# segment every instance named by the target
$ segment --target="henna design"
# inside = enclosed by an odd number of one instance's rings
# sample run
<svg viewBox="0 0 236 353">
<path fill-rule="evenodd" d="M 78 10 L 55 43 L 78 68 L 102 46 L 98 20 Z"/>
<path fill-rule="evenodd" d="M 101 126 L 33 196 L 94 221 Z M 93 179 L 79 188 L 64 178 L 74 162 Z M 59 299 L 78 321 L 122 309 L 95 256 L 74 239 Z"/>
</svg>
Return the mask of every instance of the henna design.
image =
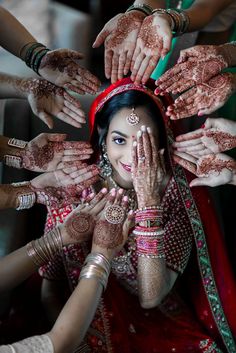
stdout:
<svg viewBox="0 0 236 353">
<path fill-rule="evenodd" d="M 76 241 L 81 241 L 88 240 L 87 237 L 92 234 L 94 228 L 95 222 L 92 216 L 88 214 L 82 212 L 75 214 L 71 215 L 65 223 L 65 228 L 70 238 Z"/>
<path fill-rule="evenodd" d="M 40 99 L 44 97 L 49 98 L 50 96 L 57 95 L 62 97 L 64 93 L 63 89 L 58 87 L 44 79 L 29 79 L 25 80 L 16 80 L 15 83 L 15 87 L 20 90 L 20 91 L 34 94 L 35 98 Z"/>
<path fill-rule="evenodd" d="M 64 53 L 56 52 L 58 53 L 52 52 L 54 51 L 48 53 L 48 54 L 44 56 L 40 64 L 40 69 L 48 68 L 53 70 L 54 71 L 58 70 L 61 73 L 66 73 L 68 76 L 73 77 L 77 74 L 77 65 L 75 66 L 70 56 L 65 57 Z"/>
<path fill-rule="evenodd" d="M 105 42 L 106 46 L 106 49 L 110 50 L 114 49 L 120 45 L 125 41 L 132 31 L 137 30 L 137 24 L 138 26 L 142 23 L 143 19 L 143 15 L 140 13 L 127 13 L 129 14 L 125 14 L 118 19 L 116 28 L 114 32 L 114 35 L 111 35 L 111 38 L 108 37 Z"/>
<path fill-rule="evenodd" d="M 111 224 L 104 220 L 99 220 L 96 224 L 94 229 L 94 233 L 93 240 L 94 244 L 99 246 L 103 248 L 112 249 L 114 249 L 122 244 L 123 241 L 122 226 L 121 224 Z"/>
<path fill-rule="evenodd" d="M 158 25 L 153 25 L 154 17 L 148 16 L 143 22 L 142 27 L 139 33 L 138 38 L 139 39 L 143 42 L 144 47 L 153 50 L 158 51 L 163 48 L 162 47 L 162 38 L 159 34 L 158 36 L 158 31 L 161 27 Z"/>
<path fill-rule="evenodd" d="M 36 144 L 36 143 L 32 142 L 30 148 L 31 149 L 26 149 L 23 154 L 23 163 L 24 167 L 29 167 L 33 170 L 36 166 L 43 170 L 47 170 L 48 163 L 52 161 L 54 157 L 54 152 L 58 152 L 63 150 L 62 144 L 58 143 L 54 143 L 50 142 L 41 147 Z"/>
<path fill-rule="evenodd" d="M 217 145 L 219 152 L 226 151 L 236 147 L 236 136 L 234 136 L 229 133 L 218 131 L 213 131 L 209 130 L 204 133 L 205 136 L 209 138 L 212 138 L 215 144 Z"/>
<path fill-rule="evenodd" d="M 236 169 L 236 162 L 232 160 L 223 160 L 219 158 L 215 155 L 209 155 L 209 156 L 202 158 L 200 162 L 197 166 L 197 174 L 195 174 L 199 176 L 202 175 L 208 175 L 208 174 L 213 172 L 217 172 L 220 174 L 222 170 L 226 168 L 230 171 L 232 171 Z"/>
</svg>

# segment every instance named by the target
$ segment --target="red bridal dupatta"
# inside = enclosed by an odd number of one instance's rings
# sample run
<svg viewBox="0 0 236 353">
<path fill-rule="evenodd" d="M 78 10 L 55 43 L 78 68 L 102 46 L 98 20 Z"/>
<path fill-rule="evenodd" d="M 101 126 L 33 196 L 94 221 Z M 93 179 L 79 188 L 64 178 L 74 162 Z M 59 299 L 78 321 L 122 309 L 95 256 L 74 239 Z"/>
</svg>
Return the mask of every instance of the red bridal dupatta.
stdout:
<svg viewBox="0 0 236 353">
<path fill-rule="evenodd" d="M 110 312 L 112 312 L 111 339 L 111 350 L 118 353 L 129 352 L 158 352 L 162 353 L 175 352 L 226 352 L 231 353 L 236 352 L 236 346 L 233 338 L 236 334 L 236 288 L 231 268 L 226 253 L 224 242 L 212 206 L 205 188 L 199 187 L 190 189 L 189 184 L 193 176 L 186 172 L 179 165 L 171 163 L 174 178 L 190 221 L 194 237 L 194 248 L 189 262 L 184 274 L 178 279 L 180 287 L 184 288 L 184 297 L 191 309 L 193 317 L 196 321 L 196 325 L 191 321 L 184 326 L 180 324 L 178 329 L 178 319 L 168 320 L 160 316 L 155 318 L 155 309 L 153 318 L 152 310 L 142 310 L 136 300 L 112 279 L 105 296 L 110 303 Z M 93 138 L 96 117 L 96 113 L 101 110 L 105 103 L 115 95 L 131 90 L 138 90 L 144 92 L 153 98 L 162 113 L 165 123 L 170 146 L 173 141 L 175 127 L 178 123 L 169 121 L 166 117 L 164 107 L 169 104 L 171 99 L 167 96 L 159 98 L 153 95 L 154 84 L 149 82 L 150 90 L 141 85 L 134 85 L 130 79 L 126 78 L 108 87 L 95 99 L 90 112 L 90 130 Z M 177 343 L 188 339 L 185 334 L 190 331 L 194 334 L 197 330 L 202 330 L 207 336 L 201 340 L 198 348 L 187 344 L 182 346 Z M 137 332 L 132 322 L 137 322 L 142 317 L 143 321 L 141 325 L 142 332 Z M 180 316 L 184 321 L 184 311 Z M 114 298 L 110 291 L 116 293 Z M 156 342 L 150 345 L 150 340 Z M 179 339 L 175 343 L 175 337 Z M 167 341 L 173 341 L 170 345 Z M 148 326 L 151 333 L 148 333 Z M 139 316 L 140 311 L 143 315 Z M 120 327 L 118 322 L 120 318 Z M 213 341 L 217 342 L 216 346 Z"/>
<path fill-rule="evenodd" d="M 171 178 L 175 193 L 171 191 L 167 197 L 168 205 L 166 213 L 171 212 L 170 221 L 172 228 L 169 232 L 177 235 L 177 242 L 181 241 L 183 221 L 180 228 L 177 228 L 183 213 L 188 227 L 188 240 L 191 236 L 192 251 L 186 269 L 178 276 L 174 288 L 158 307 L 146 310 L 141 308 L 138 297 L 124 287 L 114 271 L 110 276 L 108 285 L 85 339 L 76 352 L 85 353 L 182 353 L 197 352 L 212 353 L 217 352 L 236 353 L 236 346 L 233 338 L 236 334 L 236 290 L 233 275 L 228 260 L 222 236 L 206 190 L 201 187 L 189 189 L 189 182 L 193 176 L 185 172 L 181 166 L 174 164 L 169 154 L 172 172 Z M 97 97 L 92 105 L 90 113 L 90 121 L 91 141 L 97 145 L 96 113 L 100 111 L 106 102 L 114 96 L 130 90 L 142 91 L 154 100 L 162 114 L 165 123 L 169 146 L 174 140 L 174 132 L 179 123 L 169 121 L 165 115 L 165 109 L 170 101 L 170 96 L 158 97 L 153 95 L 154 84 L 150 81 L 148 88 L 142 85 L 134 85 L 128 77 L 110 86 Z M 63 262 L 66 273 L 72 288 L 77 284 L 80 271 L 87 251 L 86 246 L 71 244 L 63 249 Z M 51 216 L 57 221 L 62 221 L 72 208 L 51 211 Z M 137 282 L 137 277 L 130 275 L 128 268 L 124 273 L 130 282 Z M 175 217 L 175 209 L 180 205 L 181 212 Z M 49 274 L 52 269 L 52 265 L 48 264 Z"/>
</svg>

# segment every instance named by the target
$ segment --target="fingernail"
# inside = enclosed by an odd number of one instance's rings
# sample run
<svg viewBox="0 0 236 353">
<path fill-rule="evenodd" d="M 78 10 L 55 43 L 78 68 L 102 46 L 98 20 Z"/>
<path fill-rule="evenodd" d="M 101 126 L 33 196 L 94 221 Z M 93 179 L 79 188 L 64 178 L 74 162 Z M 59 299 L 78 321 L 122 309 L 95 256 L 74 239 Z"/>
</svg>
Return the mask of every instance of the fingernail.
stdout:
<svg viewBox="0 0 236 353">
<path fill-rule="evenodd" d="M 133 147 L 137 147 L 137 141 L 134 141 L 133 143 Z"/>
<path fill-rule="evenodd" d="M 104 188 L 100 191 L 104 194 L 107 193 L 107 188 Z"/>
<path fill-rule="evenodd" d="M 155 96 L 156 95 L 159 95 L 161 91 L 159 88 L 156 88 L 154 91 Z"/>
<path fill-rule="evenodd" d="M 197 116 L 198 115 L 199 116 L 203 116 L 204 114 L 202 112 L 198 112 Z"/>
<path fill-rule="evenodd" d="M 150 133 L 151 133 L 151 128 L 149 127 L 147 127 L 147 132 Z"/>
<path fill-rule="evenodd" d="M 205 124 L 202 124 L 201 128 L 204 129 L 205 128 Z"/>
<path fill-rule="evenodd" d="M 133 215 L 134 211 L 132 210 L 131 209 L 128 213 L 129 215 Z"/>
<path fill-rule="evenodd" d="M 119 189 L 118 192 L 119 194 L 123 194 L 124 190 L 123 189 Z"/>
<path fill-rule="evenodd" d="M 95 193 L 90 193 L 87 198 L 93 198 L 95 195 Z"/>
<path fill-rule="evenodd" d="M 128 200 L 128 196 L 124 196 L 123 199 L 124 202 L 127 202 Z"/>
<path fill-rule="evenodd" d="M 140 138 L 142 134 L 142 131 L 139 130 L 137 133 L 137 138 Z"/>
<path fill-rule="evenodd" d="M 141 131 L 144 132 L 146 131 L 146 126 L 144 125 L 141 126 Z"/>
</svg>

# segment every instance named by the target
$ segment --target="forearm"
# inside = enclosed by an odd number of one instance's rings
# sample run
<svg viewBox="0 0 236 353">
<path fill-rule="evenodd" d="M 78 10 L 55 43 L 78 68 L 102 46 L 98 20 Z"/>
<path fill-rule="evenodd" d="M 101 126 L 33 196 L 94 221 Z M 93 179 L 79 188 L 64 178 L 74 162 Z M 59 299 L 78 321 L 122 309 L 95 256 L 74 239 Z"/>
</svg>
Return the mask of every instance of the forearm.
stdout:
<svg viewBox="0 0 236 353">
<path fill-rule="evenodd" d="M 200 30 L 206 26 L 211 20 L 234 1 L 232 0 L 206 0 L 196 0 L 190 8 L 185 11 L 188 15 L 190 20 L 190 24 L 187 32 L 191 32 L 196 30 Z"/>
<path fill-rule="evenodd" d="M 20 197 L 21 195 L 32 194 L 32 191 L 29 185 L 25 185 L 16 187 L 11 184 L 4 184 L 0 185 L 0 209 L 14 208 L 18 208 L 20 205 Z"/>
<path fill-rule="evenodd" d="M 52 329 L 48 334 L 53 343 L 55 353 L 67 353 L 74 351 L 81 342 L 92 320 L 97 308 L 102 292 L 102 286 L 98 279 L 94 278 L 86 279 L 82 278 L 71 296 L 64 307 Z"/>
<path fill-rule="evenodd" d="M 153 8 L 153 9 L 160 8 L 166 8 L 165 0 L 136 0 L 135 2 L 134 0 L 134 5 L 136 5 L 145 4 Z"/>
<path fill-rule="evenodd" d="M 156 259 L 139 257 L 138 262 L 138 279 L 139 297 L 140 303 L 143 308 L 152 308 L 158 306 L 163 299 L 170 291 L 177 277 L 177 273 L 167 268 L 166 265 L 165 259 Z"/>
<path fill-rule="evenodd" d="M 36 271 L 37 267 L 27 254 L 26 246 L 21 248 L 0 259 L 0 279 L 1 277 L 0 286 L 0 293 L 7 291 L 15 287 L 26 279 L 32 274 Z"/>
<path fill-rule="evenodd" d="M 18 57 L 20 56 L 20 52 L 23 47 L 28 43 L 37 41 L 35 39 L 17 19 L 9 12 L 2 7 L 0 7 L 0 43 L 2 47 L 14 55 Z"/>
<path fill-rule="evenodd" d="M 19 78 L 21 77 L 14 76 L 0 72 L 0 99 L 9 98 L 23 98 L 23 99 L 27 98 L 27 94 L 24 83 L 27 82 L 27 79 Z"/>
</svg>

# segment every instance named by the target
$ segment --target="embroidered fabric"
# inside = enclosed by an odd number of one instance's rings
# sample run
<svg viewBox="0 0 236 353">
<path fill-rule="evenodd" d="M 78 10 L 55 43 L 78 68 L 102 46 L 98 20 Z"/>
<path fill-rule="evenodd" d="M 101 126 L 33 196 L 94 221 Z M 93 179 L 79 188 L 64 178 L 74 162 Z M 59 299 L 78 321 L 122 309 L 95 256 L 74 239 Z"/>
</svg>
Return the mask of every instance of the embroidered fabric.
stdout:
<svg viewBox="0 0 236 353">
<path fill-rule="evenodd" d="M 8 345 L 0 346 L 0 352 L 3 353 L 54 353 L 54 350 L 52 342 L 48 335 L 41 335 L 39 336 L 34 336 L 30 337 L 18 342 Z"/>
</svg>

